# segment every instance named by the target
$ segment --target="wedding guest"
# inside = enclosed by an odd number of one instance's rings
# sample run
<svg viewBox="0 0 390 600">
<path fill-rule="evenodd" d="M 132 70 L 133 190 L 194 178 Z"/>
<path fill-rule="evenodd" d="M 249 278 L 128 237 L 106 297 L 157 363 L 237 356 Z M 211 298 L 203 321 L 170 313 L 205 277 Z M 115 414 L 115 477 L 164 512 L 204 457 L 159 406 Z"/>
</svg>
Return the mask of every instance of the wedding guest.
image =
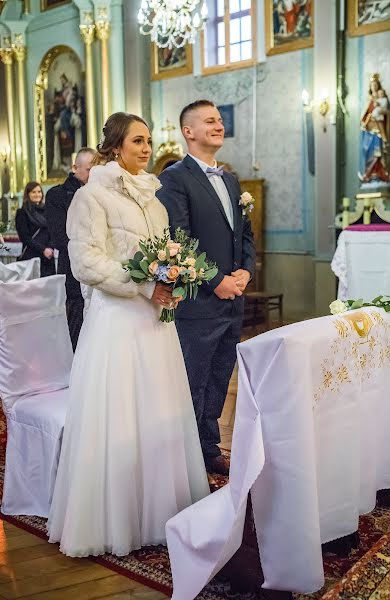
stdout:
<svg viewBox="0 0 390 600">
<path fill-rule="evenodd" d="M 165 543 L 165 524 L 171 516 L 210 493 L 184 363 L 174 323 L 160 323 L 161 307 L 172 307 L 175 303 L 170 288 L 158 282 L 134 283 L 123 266 L 138 250 L 140 241 L 163 234 L 169 222 L 166 210 L 154 195 L 160 184 L 155 176 L 145 171 L 152 152 L 150 131 L 143 118 L 121 112 L 111 115 L 104 126 L 102 139 L 98 146 L 98 159 L 102 164 L 92 167 L 88 183 L 77 191 L 68 212 L 67 232 L 70 240 L 68 248 L 72 270 L 78 280 L 94 288 L 89 309 L 82 327 L 71 373 L 69 404 L 48 527 L 51 542 L 60 542 L 61 551 L 71 556 L 99 555 L 108 552 L 117 555 L 125 555 L 141 546 Z"/>
<path fill-rule="evenodd" d="M 49 230 L 55 247 L 59 252 L 57 273 L 66 275 L 66 304 L 68 324 L 73 348 L 75 350 L 83 319 L 84 301 L 79 282 L 74 277 L 71 271 L 68 253 L 68 237 L 66 233 L 66 225 L 67 213 L 75 193 L 79 188 L 87 183 L 92 162 L 95 152 L 92 148 L 85 147 L 80 149 L 76 156 L 72 171 L 62 184 L 53 187 L 47 192 L 46 203 L 46 214 Z"/>
<path fill-rule="evenodd" d="M 21 208 L 17 210 L 15 218 L 15 224 L 17 233 L 22 244 L 22 252 L 17 260 L 27 260 L 32 258 L 39 257 L 41 265 L 41 277 L 44 277 L 55 274 L 54 247 L 48 228 L 45 212 L 44 194 L 41 185 L 34 181 L 30 181 L 24 189 L 23 204 Z"/>
<path fill-rule="evenodd" d="M 172 233 L 179 226 L 191 237 L 199 239 L 199 250 L 206 253 L 208 258 L 215 261 L 219 269 L 217 276 L 207 285 L 202 285 L 195 301 L 184 301 L 178 308 L 176 322 L 188 374 L 201 442 L 207 471 L 228 475 L 228 463 L 219 450 L 220 434 L 217 420 L 221 415 L 230 379 L 236 359 L 236 344 L 240 341 L 243 313 L 243 293 L 255 269 L 255 248 L 249 219 L 241 213 L 239 183 L 233 175 L 217 167 L 216 154 L 224 142 L 224 128 L 221 116 L 214 103 L 207 100 L 199 100 L 183 108 L 180 117 L 180 126 L 188 148 L 188 153 L 185 158 L 164 170 L 159 177 L 163 187 L 156 194 L 167 209 Z"/>
</svg>

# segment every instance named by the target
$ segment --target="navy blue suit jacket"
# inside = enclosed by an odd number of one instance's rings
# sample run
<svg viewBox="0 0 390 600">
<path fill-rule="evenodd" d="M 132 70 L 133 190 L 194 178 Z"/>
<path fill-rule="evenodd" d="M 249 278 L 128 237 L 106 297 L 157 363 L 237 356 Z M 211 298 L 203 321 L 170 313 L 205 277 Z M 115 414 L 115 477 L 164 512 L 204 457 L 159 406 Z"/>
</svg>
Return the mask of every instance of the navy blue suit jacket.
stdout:
<svg viewBox="0 0 390 600">
<path fill-rule="evenodd" d="M 234 231 L 229 224 L 222 203 L 206 175 L 197 163 L 189 155 L 163 171 L 159 176 L 163 187 L 157 192 L 157 196 L 168 211 L 172 237 L 177 227 L 181 227 L 192 237 L 199 240 L 199 251 L 206 252 L 208 259 L 215 261 L 218 267 L 218 273 L 213 280 L 200 286 L 197 299 L 182 301 L 177 310 L 177 318 L 196 319 L 203 318 L 230 317 L 243 311 L 243 297 L 237 297 L 232 301 L 219 299 L 214 292 L 215 287 L 220 283 L 225 275 L 230 275 L 232 271 L 243 269 L 248 270 L 253 276 L 255 268 L 255 248 L 249 219 L 243 216 L 239 203 L 241 191 L 238 181 L 232 174 L 224 172 L 223 180 L 229 193 L 233 209 L 234 221 Z"/>
</svg>

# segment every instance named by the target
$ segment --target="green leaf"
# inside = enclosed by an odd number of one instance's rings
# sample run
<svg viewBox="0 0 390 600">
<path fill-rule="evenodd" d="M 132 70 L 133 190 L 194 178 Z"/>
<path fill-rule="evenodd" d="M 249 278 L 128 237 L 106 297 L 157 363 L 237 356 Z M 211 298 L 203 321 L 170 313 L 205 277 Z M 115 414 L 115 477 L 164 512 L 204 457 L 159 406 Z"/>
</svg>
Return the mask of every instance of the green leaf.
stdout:
<svg viewBox="0 0 390 600">
<path fill-rule="evenodd" d="M 194 291 L 193 297 L 194 299 L 195 300 L 198 294 L 198 288 L 199 290 L 198 286 L 195 286 Z"/>
<path fill-rule="evenodd" d="M 183 287 L 183 300 L 185 300 L 186 299 L 188 294 L 187 290 L 187 286 Z"/>
<path fill-rule="evenodd" d="M 363 299 L 359 299 L 355 301 L 354 301 L 351 306 L 352 309 L 358 309 L 362 307 L 363 305 Z"/>
<path fill-rule="evenodd" d="M 390 304 L 388 304 L 384 306 L 383 307 L 386 312 L 390 312 Z"/>
<path fill-rule="evenodd" d="M 140 262 L 144 257 L 144 256 L 143 252 L 139 251 L 137 251 L 134 256 L 133 259 L 135 261 Z"/>
<path fill-rule="evenodd" d="M 183 287 L 175 287 L 172 293 L 173 298 L 174 297 L 178 297 L 183 296 L 185 291 Z"/>
<path fill-rule="evenodd" d="M 380 301 L 383 296 L 381 295 L 377 297 L 372 300 L 373 305 L 374 304 Z"/>
<path fill-rule="evenodd" d="M 143 260 L 145 261 L 141 261 L 139 265 L 142 271 L 147 275 L 149 275 L 148 266 L 149 266 L 147 261 Z"/>
<path fill-rule="evenodd" d="M 197 271 L 198 270 L 201 268 L 205 268 L 206 264 L 205 265 L 206 253 L 204 252 L 198 256 L 195 263 L 194 267 Z"/>
<path fill-rule="evenodd" d="M 131 270 L 130 272 L 130 276 L 133 278 L 135 278 L 143 280 L 147 277 L 146 276 L 144 272 L 140 270 Z"/>
<path fill-rule="evenodd" d="M 203 278 L 207 281 L 209 281 L 212 279 L 216 276 L 218 272 L 218 268 L 217 267 L 213 267 L 205 272 L 205 277 Z"/>
</svg>

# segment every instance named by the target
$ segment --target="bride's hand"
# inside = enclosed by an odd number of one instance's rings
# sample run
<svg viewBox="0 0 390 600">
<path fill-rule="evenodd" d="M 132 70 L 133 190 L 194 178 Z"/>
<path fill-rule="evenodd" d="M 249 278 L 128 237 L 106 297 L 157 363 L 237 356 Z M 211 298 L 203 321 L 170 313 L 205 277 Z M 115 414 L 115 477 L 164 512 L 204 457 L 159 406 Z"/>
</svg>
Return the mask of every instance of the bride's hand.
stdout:
<svg viewBox="0 0 390 600">
<path fill-rule="evenodd" d="M 172 295 L 172 289 L 164 284 L 157 282 L 155 288 L 155 289 L 151 298 L 152 302 L 161 306 L 165 308 L 176 308 L 177 304 L 176 299 Z"/>
</svg>

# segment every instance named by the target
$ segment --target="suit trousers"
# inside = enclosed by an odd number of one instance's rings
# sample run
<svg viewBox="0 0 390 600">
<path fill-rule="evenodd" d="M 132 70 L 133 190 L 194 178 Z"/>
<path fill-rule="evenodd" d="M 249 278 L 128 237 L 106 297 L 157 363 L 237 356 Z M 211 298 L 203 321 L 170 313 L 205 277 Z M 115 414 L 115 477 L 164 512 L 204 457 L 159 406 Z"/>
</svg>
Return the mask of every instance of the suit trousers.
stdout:
<svg viewBox="0 0 390 600">
<path fill-rule="evenodd" d="M 80 297 L 75 297 L 67 298 L 66 303 L 66 310 L 69 330 L 73 351 L 76 349 L 77 343 L 83 320 L 84 300 L 80 292 Z"/>
<path fill-rule="evenodd" d="M 218 446 L 220 439 L 219 427 L 217 420 L 221 416 L 230 380 L 236 360 L 236 346 L 239 341 L 242 327 L 242 314 L 230 318 L 196 319 L 176 319 L 176 325 L 186 366 L 203 454 L 205 459 L 219 456 L 221 452 Z"/>
</svg>

